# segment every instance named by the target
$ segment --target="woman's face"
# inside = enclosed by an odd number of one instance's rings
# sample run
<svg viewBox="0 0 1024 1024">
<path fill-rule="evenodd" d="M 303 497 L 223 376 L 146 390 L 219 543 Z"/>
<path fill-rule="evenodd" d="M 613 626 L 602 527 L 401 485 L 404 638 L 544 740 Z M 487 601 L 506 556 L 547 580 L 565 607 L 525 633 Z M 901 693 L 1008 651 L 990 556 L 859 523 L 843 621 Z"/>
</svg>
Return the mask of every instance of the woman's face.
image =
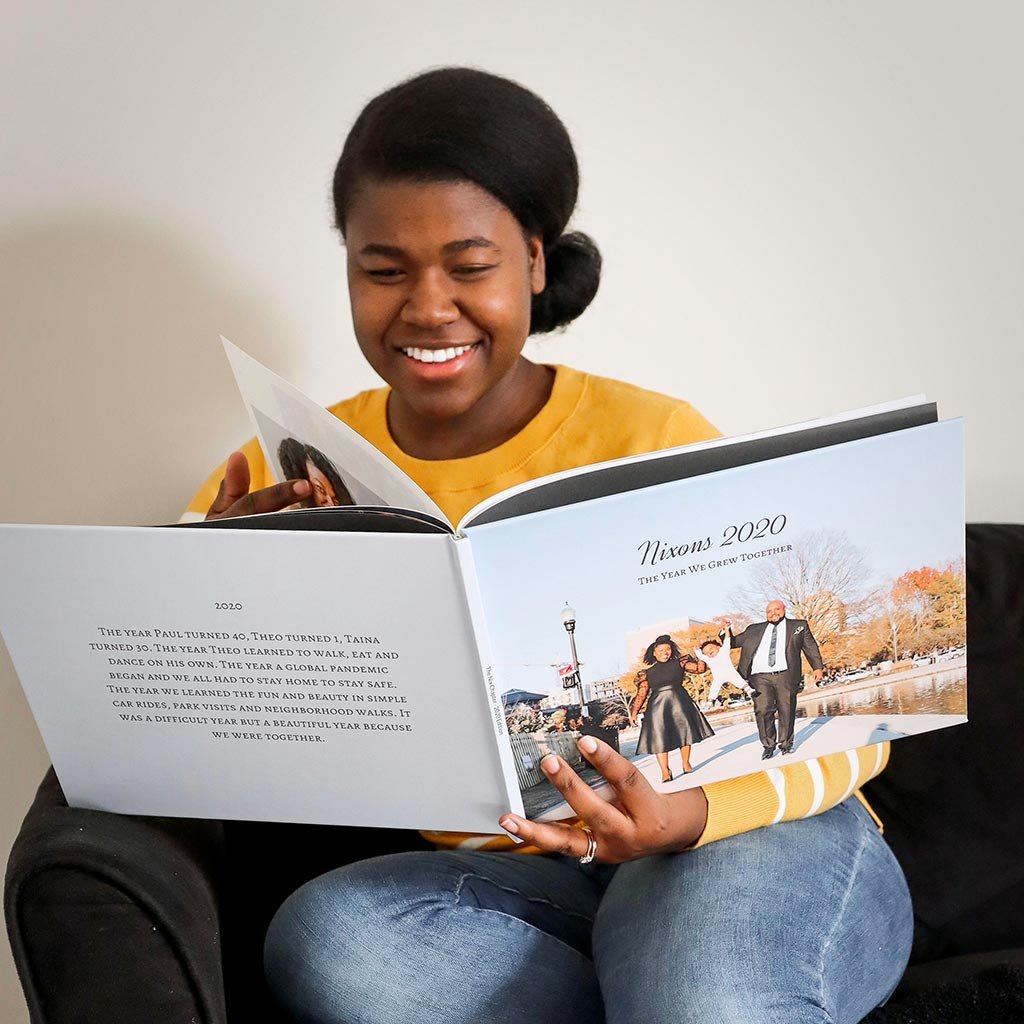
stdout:
<svg viewBox="0 0 1024 1024">
<path fill-rule="evenodd" d="M 307 477 L 312 487 L 312 496 L 317 507 L 338 506 L 340 503 L 329 478 L 318 469 L 311 460 L 306 459 L 305 468 Z"/>
<path fill-rule="evenodd" d="M 657 645 L 654 649 L 654 656 L 658 662 L 664 663 L 671 659 L 672 655 L 672 648 L 670 644 L 666 643 L 662 643 Z"/>
<path fill-rule="evenodd" d="M 465 413 L 484 397 L 510 382 L 529 332 L 531 299 L 544 288 L 544 257 L 540 240 L 526 241 L 521 226 L 511 212 L 487 192 L 471 183 L 370 182 L 363 183 L 351 206 L 345 226 L 349 290 L 355 334 L 365 358 L 414 414 L 425 420 L 448 420 Z"/>
</svg>

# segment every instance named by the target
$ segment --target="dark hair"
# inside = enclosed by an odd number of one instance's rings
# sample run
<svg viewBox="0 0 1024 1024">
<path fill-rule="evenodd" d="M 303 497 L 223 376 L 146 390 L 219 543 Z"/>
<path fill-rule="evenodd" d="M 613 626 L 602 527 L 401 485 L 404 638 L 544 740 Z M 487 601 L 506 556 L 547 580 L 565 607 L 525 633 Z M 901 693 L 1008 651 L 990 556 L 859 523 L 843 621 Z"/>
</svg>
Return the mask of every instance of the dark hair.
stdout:
<svg viewBox="0 0 1024 1024">
<path fill-rule="evenodd" d="M 650 644 L 645 653 L 643 660 L 648 666 L 652 666 L 657 660 L 654 654 L 655 648 L 663 644 L 667 644 L 671 647 L 672 653 L 672 657 L 676 659 L 680 659 L 680 652 L 678 646 L 668 633 L 659 636 Z"/>
<path fill-rule="evenodd" d="M 293 437 L 288 437 L 280 442 L 277 453 L 286 480 L 297 479 L 306 479 L 305 461 L 306 459 L 304 443 Z"/>
<path fill-rule="evenodd" d="M 305 464 L 308 459 L 329 481 L 340 505 L 351 505 L 355 504 L 348 489 L 334 465 L 320 450 L 293 437 L 289 437 L 281 441 L 278 448 L 278 454 L 286 479 L 308 479 L 308 473 Z"/>
<path fill-rule="evenodd" d="M 723 647 L 722 641 L 718 639 L 711 638 L 706 640 L 700 644 L 700 650 L 703 651 L 710 645 L 714 645 L 719 647 Z"/>
<path fill-rule="evenodd" d="M 363 180 L 403 180 L 428 182 L 471 181 L 491 194 L 515 216 L 527 237 L 540 237 L 546 260 L 546 288 L 532 299 L 530 334 L 546 333 L 568 324 L 585 310 L 597 293 L 602 259 L 594 242 L 582 232 L 563 233 L 576 204 L 579 185 L 578 167 L 571 140 L 563 123 L 542 99 L 516 82 L 479 70 L 461 67 L 446 67 L 422 73 L 385 91 L 365 105 L 349 133 L 333 177 L 333 197 L 336 225 L 344 237 L 347 214 Z"/>
<path fill-rule="evenodd" d="M 348 489 L 335 466 L 320 450 L 306 443 L 305 448 L 306 458 L 329 480 L 339 505 L 354 505 L 355 503 Z"/>
</svg>

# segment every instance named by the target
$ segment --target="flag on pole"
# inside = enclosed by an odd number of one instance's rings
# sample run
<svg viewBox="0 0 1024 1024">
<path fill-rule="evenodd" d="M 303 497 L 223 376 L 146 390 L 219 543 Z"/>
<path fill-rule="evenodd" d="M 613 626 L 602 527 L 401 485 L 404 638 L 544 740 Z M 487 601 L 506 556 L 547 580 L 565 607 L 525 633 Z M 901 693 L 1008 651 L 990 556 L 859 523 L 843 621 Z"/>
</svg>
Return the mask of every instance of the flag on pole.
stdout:
<svg viewBox="0 0 1024 1024">
<path fill-rule="evenodd" d="M 577 685 L 579 681 L 579 675 L 570 662 L 557 667 L 558 674 L 564 689 L 569 689 Z"/>
</svg>

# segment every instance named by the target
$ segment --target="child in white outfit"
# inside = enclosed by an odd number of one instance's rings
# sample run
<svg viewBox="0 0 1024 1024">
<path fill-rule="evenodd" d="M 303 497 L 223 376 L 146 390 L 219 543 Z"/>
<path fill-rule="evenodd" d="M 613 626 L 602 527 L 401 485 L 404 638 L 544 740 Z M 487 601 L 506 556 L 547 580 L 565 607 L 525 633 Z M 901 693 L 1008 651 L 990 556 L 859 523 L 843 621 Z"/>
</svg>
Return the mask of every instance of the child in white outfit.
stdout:
<svg viewBox="0 0 1024 1024">
<path fill-rule="evenodd" d="M 698 659 L 705 662 L 712 674 L 712 684 L 705 706 L 712 706 L 717 699 L 722 686 L 728 683 L 742 690 L 748 698 L 752 698 L 756 691 L 741 677 L 731 659 L 731 640 L 728 630 L 719 633 L 720 642 L 707 641 L 694 651 Z"/>
</svg>

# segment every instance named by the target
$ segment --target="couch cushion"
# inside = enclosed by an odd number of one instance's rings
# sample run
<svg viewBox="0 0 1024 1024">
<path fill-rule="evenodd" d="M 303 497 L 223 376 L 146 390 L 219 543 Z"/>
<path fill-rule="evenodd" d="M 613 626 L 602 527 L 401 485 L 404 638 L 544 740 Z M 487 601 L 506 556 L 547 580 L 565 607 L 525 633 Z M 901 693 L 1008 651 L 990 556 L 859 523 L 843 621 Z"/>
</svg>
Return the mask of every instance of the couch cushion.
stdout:
<svg viewBox="0 0 1024 1024">
<path fill-rule="evenodd" d="M 4 905 L 11 945 L 33 1022 L 117 1021 L 121 1024 L 184 1021 L 200 1024 L 222 1024 L 225 1018 L 216 887 L 221 865 L 221 823 L 125 816 L 68 808 L 52 768 L 42 783 L 9 858 L 5 882 Z"/>
<path fill-rule="evenodd" d="M 917 916 L 930 935 L 931 949 L 917 951 L 918 959 L 1024 944 L 1024 758 L 1021 753 L 1024 728 L 1024 525 L 971 524 L 967 531 L 968 633 L 968 724 L 894 742 L 888 769 L 865 790 L 886 826 L 886 837 L 906 872 Z"/>
</svg>

